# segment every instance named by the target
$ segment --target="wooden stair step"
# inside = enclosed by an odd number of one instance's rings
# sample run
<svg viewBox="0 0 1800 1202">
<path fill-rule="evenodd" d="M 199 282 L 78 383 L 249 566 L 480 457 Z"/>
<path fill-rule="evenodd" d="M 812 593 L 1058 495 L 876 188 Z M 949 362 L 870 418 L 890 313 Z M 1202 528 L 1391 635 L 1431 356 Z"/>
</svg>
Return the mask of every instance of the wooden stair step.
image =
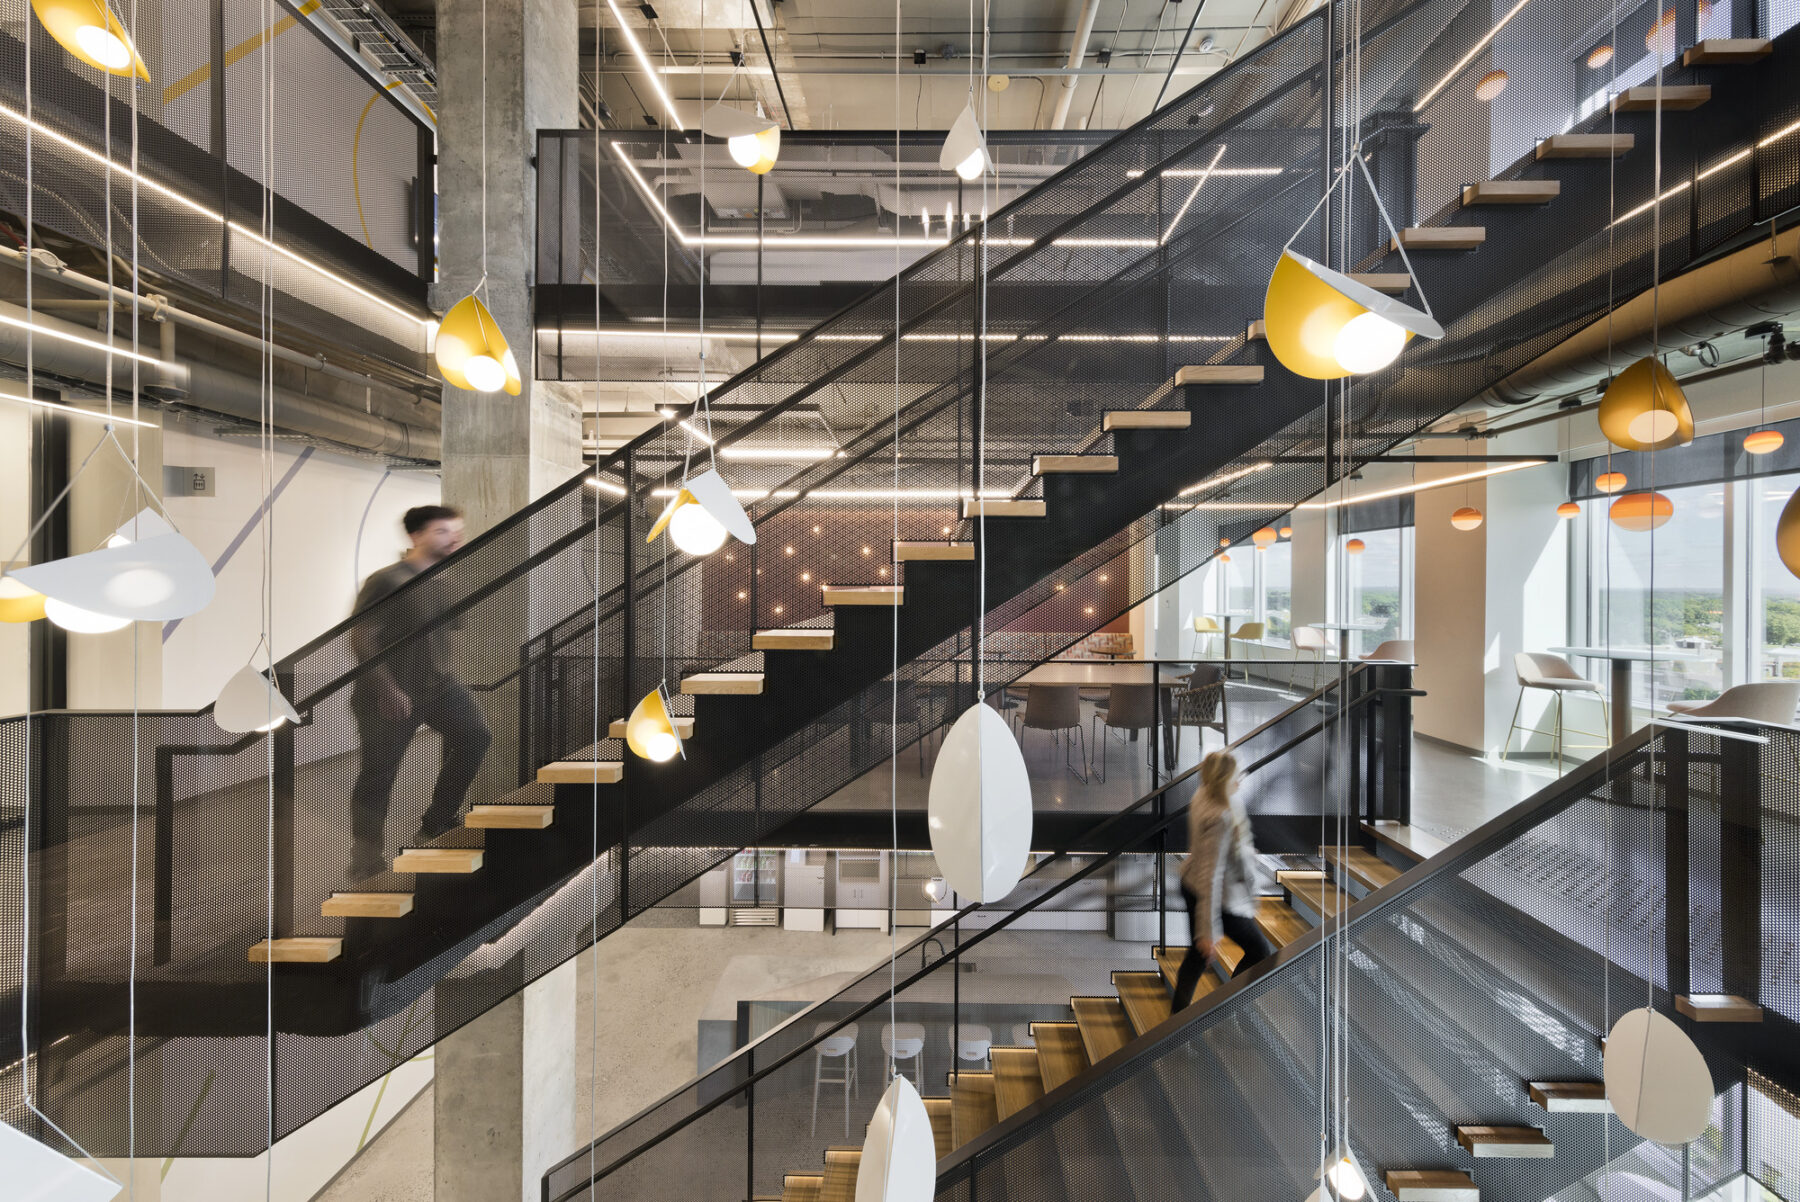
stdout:
<svg viewBox="0 0 1800 1202">
<path fill-rule="evenodd" d="M 1032 473 L 1035 477 L 1051 474 L 1096 474 L 1113 473 L 1118 470 L 1118 458 L 1113 455 L 1085 454 L 1048 454 L 1033 456 Z"/>
<path fill-rule="evenodd" d="M 1348 873 L 1351 879 L 1370 891 L 1378 890 L 1402 875 L 1402 871 L 1362 847 L 1341 848 L 1334 846 L 1321 846 L 1319 850 L 1321 857 L 1338 869 Z"/>
<path fill-rule="evenodd" d="M 1564 1082 L 1530 1081 L 1525 1084 L 1532 1102 L 1549 1113 L 1611 1113 L 1611 1108 L 1603 1081 L 1568 1081 Z"/>
<path fill-rule="evenodd" d="M 1677 995 L 1676 1010 L 1697 1022 L 1759 1023 L 1763 1021 L 1763 1008 L 1756 1003 L 1736 995 L 1716 994 Z"/>
<path fill-rule="evenodd" d="M 320 906 L 323 917 L 388 919 L 402 917 L 412 912 L 414 907 L 414 894 L 402 892 L 335 892 Z"/>
<path fill-rule="evenodd" d="M 555 810 L 553 805 L 486 804 L 473 806 L 465 817 L 463 826 L 474 829 L 541 830 L 553 825 Z"/>
<path fill-rule="evenodd" d="M 1087 1055 L 1091 1063 L 1098 1063 L 1126 1046 L 1134 1037 L 1134 1033 L 1120 1001 L 1115 997 L 1073 997 L 1071 1003 Z"/>
<path fill-rule="evenodd" d="M 1217 386 L 1255 384 L 1263 383 L 1264 367 L 1258 364 L 1237 365 L 1231 364 L 1185 366 L 1177 370 L 1172 382 L 1176 387 L 1213 385 Z"/>
<path fill-rule="evenodd" d="M 1043 518 L 1046 514 L 1046 503 L 1041 500 L 1010 500 L 965 498 L 962 504 L 962 515 L 965 519 L 983 516 L 990 518 L 1003 517 L 1030 518 Z"/>
<path fill-rule="evenodd" d="M 1660 89 L 1661 106 L 1664 111 L 1690 111 L 1707 103 L 1711 97 L 1710 85 L 1665 85 Z M 1613 97 L 1610 106 L 1613 112 L 1640 112 L 1655 111 L 1660 91 L 1655 85 L 1640 85 L 1629 88 Z"/>
<path fill-rule="evenodd" d="M 1336 885 L 1328 879 L 1323 872 L 1311 871 L 1283 871 L 1276 874 L 1277 883 L 1322 919 L 1335 916 L 1341 907 L 1342 898 Z"/>
<path fill-rule="evenodd" d="M 695 727 L 695 721 L 692 715 L 671 715 L 671 719 L 680 738 L 686 740 L 692 737 Z M 615 719 L 609 725 L 608 738 L 623 740 L 626 736 L 626 719 Z"/>
<path fill-rule="evenodd" d="M 1619 157 L 1633 149 L 1635 140 L 1633 134 L 1586 134 L 1564 133 L 1550 136 L 1536 146 L 1535 155 L 1536 160 L 1598 158 Z"/>
<path fill-rule="evenodd" d="M 1459 1125 L 1456 1129 L 1457 1142 L 1472 1156 L 1478 1158 L 1548 1158 L 1554 1155 L 1554 1145 L 1541 1129 L 1524 1126 Z"/>
<path fill-rule="evenodd" d="M 1277 949 L 1295 941 L 1307 932 L 1310 928 L 1303 918 L 1280 898 L 1260 898 L 1255 922 Z"/>
<path fill-rule="evenodd" d="M 1212 975 L 1221 982 L 1228 980 L 1241 962 L 1244 954 L 1240 945 L 1229 937 L 1221 935 L 1215 943 L 1215 953 L 1213 962 L 1208 966 Z M 1196 990 L 1196 996 L 1200 996 L 1200 991 Z"/>
<path fill-rule="evenodd" d="M 1399 1202 L 1478 1202 L 1479 1192 L 1472 1178 L 1466 1173 L 1450 1170 L 1396 1170 L 1385 1173 L 1386 1186 Z"/>
<path fill-rule="evenodd" d="M 1156 946 L 1153 950 L 1153 957 L 1157 963 L 1160 974 L 1171 991 L 1175 988 L 1181 964 L 1185 957 L 1186 949 L 1181 947 Z"/>
<path fill-rule="evenodd" d="M 1253 341 L 1266 340 L 1266 323 L 1262 318 L 1248 322 L 1245 335 L 1246 341 Z"/>
<path fill-rule="evenodd" d="M 1423 861 L 1437 855 L 1449 846 L 1445 841 L 1419 828 L 1393 820 L 1378 819 L 1361 824 L 1361 829 L 1385 845 L 1415 861 Z"/>
<path fill-rule="evenodd" d="M 953 1137 L 958 1148 L 976 1138 L 999 1121 L 994 1076 L 992 1072 L 958 1072 L 952 1078 L 951 1089 Z"/>
<path fill-rule="evenodd" d="M 855 1148 L 829 1148 L 825 1154 L 825 1171 L 822 1177 L 819 1202 L 855 1202 L 857 1172 L 860 1165 L 861 1149 Z"/>
<path fill-rule="evenodd" d="M 1463 187 L 1461 202 L 1465 207 L 1483 205 L 1533 205 L 1549 203 L 1559 196 L 1561 185 L 1560 180 L 1488 180 Z"/>
<path fill-rule="evenodd" d="M 752 645 L 754 651 L 828 651 L 834 648 L 834 629 L 827 627 L 759 630 L 753 634 Z"/>
<path fill-rule="evenodd" d="M 342 953 L 343 939 L 336 937 L 285 937 L 260 941 L 249 949 L 248 958 L 250 963 L 326 963 L 337 959 Z"/>
<path fill-rule="evenodd" d="M 1102 428 L 1105 433 L 1125 430 L 1188 429 L 1191 423 L 1191 414 L 1184 410 L 1166 410 L 1141 410 L 1109 411 L 1103 416 Z"/>
<path fill-rule="evenodd" d="M 1369 288 L 1388 295 L 1397 295 L 1405 293 L 1411 286 L 1411 275 L 1405 272 L 1380 272 L 1376 273 L 1352 273 L 1351 278 Z"/>
<path fill-rule="evenodd" d="M 1758 61 L 1772 53 L 1772 40 L 1765 38 L 1719 38 L 1702 40 L 1683 54 L 1682 66 L 1736 65 Z"/>
<path fill-rule="evenodd" d="M 611 760 L 569 760 L 543 765 L 538 770 L 536 778 L 540 783 L 553 784 L 617 784 L 623 779 L 623 762 Z"/>
<path fill-rule="evenodd" d="M 684 678 L 681 682 L 681 693 L 688 695 L 761 695 L 765 676 L 761 673 L 741 672 L 703 672 Z"/>
<path fill-rule="evenodd" d="M 1470 250 L 1482 245 L 1486 239 L 1486 228 L 1475 226 L 1443 226 L 1439 227 L 1412 227 L 1401 229 L 1397 237 L 1391 241 L 1391 248 L 1396 250 L 1403 246 L 1410 250 Z"/>
<path fill-rule="evenodd" d="M 1040 1022 L 1031 1023 L 1031 1029 L 1038 1056 L 1040 1072 L 1045 1092 L 1051 1091 L 1087 1069 L 1090 1065 L 1077 1024 L 1073 1022 Z"/>
<path fill-rule="evenodd" d="M 955 1149 L 953 1127 L 953 1101 L 948 1097 L 927 1097 L 922 1099 L 932 1127 L 935 1153 L 939 1160 Z"/>
<path fill-rule="evenodd" d="M 1163 976 L 1160 972 L 1134 972 L 1116 970 L 1110 975 L 1133 1032 L 1141 1036 L 1170 1017 L 1172 1004 L 1171 985 L 1165 984 Z"/>
<path fill-rule="evenodd" d="M 930 561 L 971 562 L 975 559 L 975 546 L 969 542 L 902 541 L 894 542 L 894 561 L 899 562 Z"/>
<path fill-rule="evenodd" d="M 1193 1001 L 1198 1002 L 1227 979 L 1231 970 L 1241 958 L 1242 952 L 1236 943 L 1228 938 L 1221 938 L 1216 947 L 1217 961 L 1201 974 L 1195 989 Z M 1178 980 L 1180 967 L 1189 949 L 1182 947 L 1156 947 L 1153 952 L 1161 974 L 1172 994 Z"/>
<path fill-rule="evenodd" d="M 903 585 L 876 585 L 842 586 L 824 585 L 822 589 L 822 603 L 828 606 L 850 605 L 869 606 L 897 606 L 904 603 Z"/>
<path fill-rule="evenodd" d="M 483 862 L 483 850 L 479 848 L 405 848 L 393 861 L 393 871 L 401 873 L 424 873 L 467 874 L 480 870 Z"/>
<path fill-rule="evenodd" d="M 823 1174 L 787 1174 L 784 1178 L 782 1202 L 819 1202 L 823 1181 Z"/>
<path fill-rule="evenodd" d="M 990 1048 L 998 1119 L 1003 1121 L 1039 1100 L 1045 1094 L 1036 1048 L 997 1048 Z"/>
</svg>

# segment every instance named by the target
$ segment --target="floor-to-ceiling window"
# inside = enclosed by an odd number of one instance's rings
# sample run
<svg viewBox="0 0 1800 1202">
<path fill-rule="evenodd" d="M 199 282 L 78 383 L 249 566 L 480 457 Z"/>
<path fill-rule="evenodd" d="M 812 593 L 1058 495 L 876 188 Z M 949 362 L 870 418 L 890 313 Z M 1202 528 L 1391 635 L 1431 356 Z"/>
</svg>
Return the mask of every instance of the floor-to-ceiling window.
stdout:
<svg viewBox="0 0 1800 1202">
<path fill-rule="evenodd" d="M 1353 657 L 1368 653 L 1384 641 L 1411 637 L 1411 602 L 1413 527 L 1364 530 L 1338 537 L 1348 621 L 1368 625 L 1371 629 L 1350 631 L 1345 654 Z M 1349 548 L 1352 540 L 1359 540 L 1363 549 L 1353 554 Z"/>
<path fill-rule="evenodd" d="M 1267 636 L 1274 639 L 1288 639 L 1291 631 L 1292 579 L 1293 554 L 1291 541 L 1279 540 L 1257 555 L 1258 579 L 1257 618 L 1264 622 Z"/>
<path fill-rule="evenodd" d="M 1745 517 L 1750 526 L 1746 562 L 1751 602 L 1747 634 L 1752 643 L 1747 659 L 1749 672 L 1756 680 L 1800 679 L 1800 581 L 1785 567 L 1777 553 L 1774 530 L 1783 508 L 1800 484 L 1800 474 L 1780 474 L 1755 479 L 1745 484 Z"/>
</svg>

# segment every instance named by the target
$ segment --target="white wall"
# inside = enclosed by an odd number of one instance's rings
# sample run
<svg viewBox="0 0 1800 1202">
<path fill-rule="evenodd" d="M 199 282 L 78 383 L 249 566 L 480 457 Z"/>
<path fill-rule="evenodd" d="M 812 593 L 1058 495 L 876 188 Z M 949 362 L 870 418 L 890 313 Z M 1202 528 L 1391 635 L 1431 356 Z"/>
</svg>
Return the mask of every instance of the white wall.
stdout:
<svg viewBox="0 0 1800 1202">
<path fill-rule="evenodd" d="M 1459 531 L 1450 525 L 1450 514 L 1466 504 L 1487 511 L 1487 491 L 1482 480 L 1472 484 L 1425 490 L 1415 494 L 1415 686 L 1427 692 L 1429 698 L 1414 707 L 1416 733 L 1472 749 L 1483 748 L 1485 683 L 1488 639 L 1485 620 L 1487 567 L 1486 552 L 1491 520 L 1475 531 Z M 1467 470 L 1456 464 L 1421 464 L 1417 473 L 1421 482 Z M 1433 453 L 1454 453 L 1455 444 L 1432 443 Z M 1467 454 L 1484 454 L 1483 443 L 1465 446 Z"/>
<path fill-rule="evenodd" d="M 1482 528 L 1487 558 L 1485 611 L 1486 639 L 1483 658 L 1485 712 L 1482 748 L 1496 754 L 1504 747 L 1515 704 L 1519 704 L 1521 725 L 1549 729 L 1550 695 L 1538 689 L 1525 693 L 1522 704 L 1512 658 L 1518 651 L 1542 651 L 1568 643 L 1569 581 L 1568 522 L 1556 516 L 1556 507 L 1567 499 L 1568 466 L 1557 461 L 1544 466 L 1497 475 L 1487 481 L 1486 522 Z M 1570 699 L 1564 723 L 1585 731 L 1604 731 L 1600 705 L 1589 699 Z M 1527 453 L 1543 449 L 1542 434 L 1521 434 L 1489 443 L 1491 453 Z M 1548 753 L 1550 739 L 1537 735 L 1515 737 L 1511 749 Z M 1589 737 L 1576 735 L 1568 738 L 1570 743 L 1593 742 Z M 1578 670 L 1592 666 L 1577 662 Z"/>
</svg>

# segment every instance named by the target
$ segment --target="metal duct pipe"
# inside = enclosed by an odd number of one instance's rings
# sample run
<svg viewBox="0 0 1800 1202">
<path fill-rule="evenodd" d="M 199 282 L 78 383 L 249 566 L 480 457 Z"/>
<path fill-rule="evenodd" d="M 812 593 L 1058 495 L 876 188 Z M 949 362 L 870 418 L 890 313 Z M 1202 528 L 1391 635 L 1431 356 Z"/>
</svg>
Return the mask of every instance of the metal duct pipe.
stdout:
<svg viewBox="0 0 1800 1202">
<path fill-rule="evenodd" d="M 1614 372 L 1657 349 L 1668 350 L 1733 334 L 1765 319 L 1795 323 L 1800 315 L 1800 229 L 1795 227 L 1773 239 L 1765 240 L 1664 282 L 1659 291 L 1647 290 L 1582 330 L 1470 400 L 1468 407 L 1490 409 L 1530 402 L 1546 396 L 1569 396 L 1600 384 Z M 1761 348 L 1747 341 L 1741 348 L 1719 348 L 1750 354 Z M 1653 324 L 1658 331 L 1652 348 Z"/>
<path fill-rule="evenodd" d="M 279 429 L 363 450 L 434 461 L 440 457 L 439 431 L 404 424 L 278 387 L 273 394 L 273 422 Z M 27 322 L 53 335 L 36 337 L 33 352 L 36 371 L 84 381 L 97 388 L 105 382 L 107 352 L 91 330 L 0 301 L 0 359 L 24 367 L 26 357 Z M 187 405 L 254 423 L 261 419 L 262 399 L 258 380 L 197 362 L 167 361 L 136 361 L 141 388 L 159 395 L 177 398 Z M 113 364 L 114 388 L 128 392 L 134 360 L 114 354 Z M 54 334 L 71 335 L 77 342 Z"/>
<path fill-rule="evenodd" d="M 1065 67 L 1072 69 L 1081 67 L 1084 62 L 1087 48 L 1098 14 L 1098 0 L 1084 0 Z M 1079 75 L 1063 75 L 1054 112 L 1048 129 L 1062 130 L 1073 103 L 1075 91 L 1079 84 Z"/>
</svg>

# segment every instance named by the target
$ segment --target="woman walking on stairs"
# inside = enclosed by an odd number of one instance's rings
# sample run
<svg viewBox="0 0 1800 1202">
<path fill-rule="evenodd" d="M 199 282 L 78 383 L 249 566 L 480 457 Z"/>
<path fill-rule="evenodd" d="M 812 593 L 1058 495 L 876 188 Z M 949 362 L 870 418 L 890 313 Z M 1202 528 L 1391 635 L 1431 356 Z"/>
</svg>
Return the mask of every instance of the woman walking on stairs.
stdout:
<svg viewBox="0 0 1800 1202">
<path fill-rule="evenodd" d="M 1244 952 L 1236 969 L 1245 970 L 1272 954 L 1272 947 L 1255 922 L 1255 853 L 1249 820 L 1238 797 L 1238 764 L 1230 752 L 1218 751 L 1207 756 L 1200 766 L 1201 786 L 1188 812 L 1189 854 L 1181 870 L 1182 889 L 1188 905 L 1193 942 L 1184 959 L 1177 978 L 1174 1007 L 1178 1011 L 1191 1004 L 1202 973 L 1218 956 L 1218 940 L 1228 935 Z"/>
</svg>

